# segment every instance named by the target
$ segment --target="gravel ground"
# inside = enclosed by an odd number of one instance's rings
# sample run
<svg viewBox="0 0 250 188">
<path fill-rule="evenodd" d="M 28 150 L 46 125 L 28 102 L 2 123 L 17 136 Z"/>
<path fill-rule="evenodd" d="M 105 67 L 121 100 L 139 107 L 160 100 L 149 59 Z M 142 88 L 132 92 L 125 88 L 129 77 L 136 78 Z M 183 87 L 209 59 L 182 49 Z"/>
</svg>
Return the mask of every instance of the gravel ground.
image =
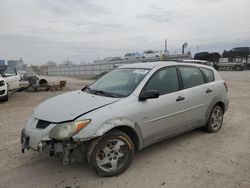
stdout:
<svg viewBox="0 0 250 188">
<path fill-rule="evenodd" d="M 62 92 L 43 92 L 39 93 L 19 92 L 11 96 L 9 102 L 0 104 L 0 187 L 17 187 L 21 188 L 38 187 L 69 187 L 73 188 L 86 187 L 142 187 L 195 188 L 212 188 L 216 187 L 221 188 L 250 188 L 250 122 L 250 71 L 242 72 L 221 72 L 222 76 L 228 81 L 230 104 L 229 109 L 224 118 L 224 122 L 222 130 L 218 133 L 214 134 L 209 134 L 199 130 L 193 131 L 148 147 L 136 154 L 132 165 L 127 171 L 118 177 L 106 178 L 101 178 L 95 175 L 88 167 L 87 163 L 76 163 L 65 166 L 56 158 L 48 158 L 40 156 L 38 153 L 30 151 L 22 154 L 20 150 L 20 131 L 25 125 L 33 109 L 40 103 L 48 98 L 59 94 Z"/>
</svg>

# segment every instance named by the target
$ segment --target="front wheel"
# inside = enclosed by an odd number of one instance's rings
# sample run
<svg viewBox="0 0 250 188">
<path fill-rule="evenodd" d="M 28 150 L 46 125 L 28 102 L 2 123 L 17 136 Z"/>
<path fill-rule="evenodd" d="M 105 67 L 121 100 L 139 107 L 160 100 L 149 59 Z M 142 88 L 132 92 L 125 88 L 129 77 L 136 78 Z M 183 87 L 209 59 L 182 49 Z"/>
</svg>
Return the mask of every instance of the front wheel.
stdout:
<svg viewBox="0 0 250 188">
<path fill-rule="evenodd" d="M 123 132 L 118 130 L 113 130 L 115 131 L 111 131 L 98 139 L 93 141 L 90 145 L 89 148 L 87 157 L 90 166 L 98 175 L 103 176 L 113 176 L 118 175 L 125 171 L 130 165 L 132 162 L 134 154 L 134 145 L 130 138 L 129 139 L 128 135 Z"/>
<path fill-rule="evenodd" d="M 209 118 L 206 128 L 207 132 L 212 133 L 218 132 L 221 129 L 223 121 L 223 112 L 222 108 L 218 105 L 216 105 L 213 109 L 209 117 Z"/>
</svg>

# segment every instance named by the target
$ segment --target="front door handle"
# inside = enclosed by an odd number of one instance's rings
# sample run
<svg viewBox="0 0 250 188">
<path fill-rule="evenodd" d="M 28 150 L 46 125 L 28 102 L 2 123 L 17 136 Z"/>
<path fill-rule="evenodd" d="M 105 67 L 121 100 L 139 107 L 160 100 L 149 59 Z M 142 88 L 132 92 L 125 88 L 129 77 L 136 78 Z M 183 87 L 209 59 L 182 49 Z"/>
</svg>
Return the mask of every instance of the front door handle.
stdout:
<svg viewBox="0 0 250 188">
<path fill-rule="evenodd" d="M 185 97 L 179 96 L 178 97 L 176 100 L 177 101 L 181 101 L 185 99 Z"/>
<path fill-rule="evenodd" d="M 206 91 L 206 93 L 211 93 L 212 91 L 212 90 L 208 88 Z"/>
</svg>

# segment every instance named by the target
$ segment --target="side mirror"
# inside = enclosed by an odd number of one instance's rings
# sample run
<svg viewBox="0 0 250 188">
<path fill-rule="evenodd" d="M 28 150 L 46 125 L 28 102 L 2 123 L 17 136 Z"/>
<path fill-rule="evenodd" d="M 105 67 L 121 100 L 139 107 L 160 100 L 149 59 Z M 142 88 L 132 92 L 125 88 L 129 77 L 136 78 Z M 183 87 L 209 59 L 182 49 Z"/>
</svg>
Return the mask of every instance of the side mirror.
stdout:
<svg viewBox="0 0 250 188">
<path fill-rule="evenodd" d="M 141 92 L 139 96 L 139 101 L 144 101 L 148 99 L 152 99 L 159 98 L 159 94 L 160 95 L 158 90 L 149 90 L 147 91 Z"/>
</svg>

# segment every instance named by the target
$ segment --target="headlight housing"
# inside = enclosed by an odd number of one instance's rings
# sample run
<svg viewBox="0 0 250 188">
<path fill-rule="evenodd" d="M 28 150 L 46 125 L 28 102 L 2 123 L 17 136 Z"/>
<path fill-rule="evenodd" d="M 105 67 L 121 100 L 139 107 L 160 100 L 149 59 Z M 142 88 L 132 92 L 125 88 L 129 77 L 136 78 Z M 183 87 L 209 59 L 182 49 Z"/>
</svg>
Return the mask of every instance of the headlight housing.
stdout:
<svg viewBox="0 0 250 188">
<path fill-rule="evenodd" d="M 54 127 L 50 133 L 49 137 L 58 140 L 67 140 L 74 136 L 76 134 L 81 130 L 87 126 L 90 122 L 92 120 L 88 119 L 86 120 L 78 121 L 74 122 L 71 122 L 59 124 Z"/>
<path fill-rule="evenodd" d="M 0 83 L 0 87 L 5 85 L 5 81 L 3 80 L 1 80 Z"/>
</svg>

